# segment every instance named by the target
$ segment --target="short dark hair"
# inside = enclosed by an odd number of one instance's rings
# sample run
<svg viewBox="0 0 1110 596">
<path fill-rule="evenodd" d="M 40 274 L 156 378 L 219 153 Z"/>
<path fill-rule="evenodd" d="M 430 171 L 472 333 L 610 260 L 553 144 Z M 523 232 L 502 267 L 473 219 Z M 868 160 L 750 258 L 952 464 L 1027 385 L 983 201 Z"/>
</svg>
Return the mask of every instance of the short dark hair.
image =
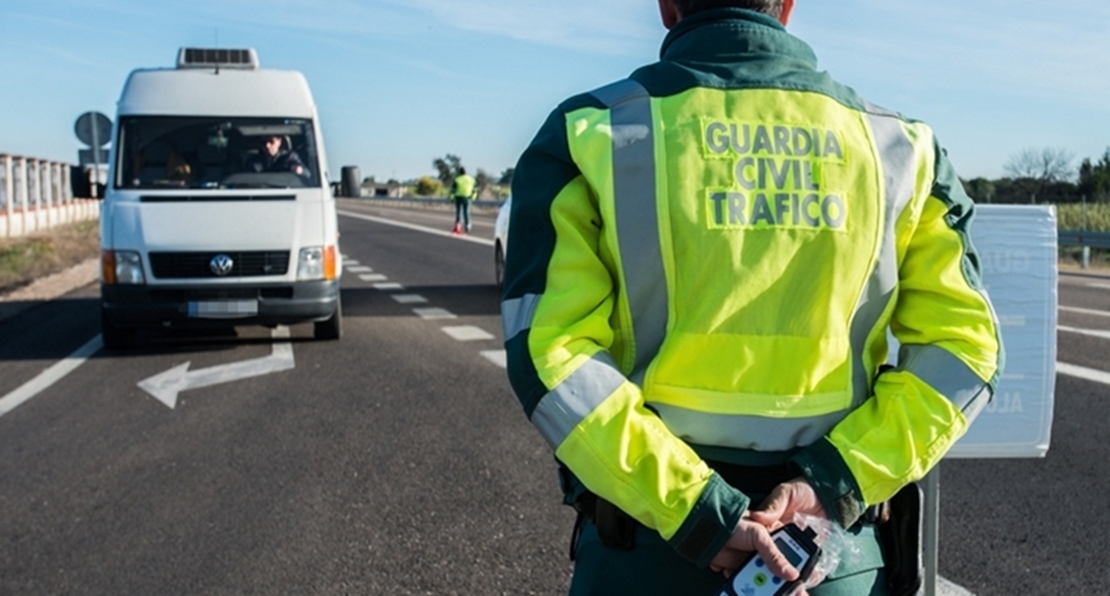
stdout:
<svg viewBox="0 0 1110 596">
<path fill-rule="evenodd" d="M 683 17 L 687 17 L 701 11 L 717 8 L 741 8 L 763 13 L 776 18 L 780 16 L 783 4 L 782 0 L 673 0 L 676 6 Z"/>
</svg>

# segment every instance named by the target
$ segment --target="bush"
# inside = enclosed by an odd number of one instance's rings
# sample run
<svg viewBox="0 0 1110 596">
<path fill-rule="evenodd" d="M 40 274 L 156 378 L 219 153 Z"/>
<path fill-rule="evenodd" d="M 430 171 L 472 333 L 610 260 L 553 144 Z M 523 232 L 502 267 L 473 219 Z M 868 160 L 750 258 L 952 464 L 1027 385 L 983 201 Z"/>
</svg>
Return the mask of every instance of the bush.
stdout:
<svg viewBox="0 0 1110 596">
<path fill-rule="evenodd" d="M 424 176 L 417 181 L 414 191 L 417 196 L 438 196 L 443 192 L 443 187 L 440 181 L 430 177 L 431 176 Z"/>
</svg>

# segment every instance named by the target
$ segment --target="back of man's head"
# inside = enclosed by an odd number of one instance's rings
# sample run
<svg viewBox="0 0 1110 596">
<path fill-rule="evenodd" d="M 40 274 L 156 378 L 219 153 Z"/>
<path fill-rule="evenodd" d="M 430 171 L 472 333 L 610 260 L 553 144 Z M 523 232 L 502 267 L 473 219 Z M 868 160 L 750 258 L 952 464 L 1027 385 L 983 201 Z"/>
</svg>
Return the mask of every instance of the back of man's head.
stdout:
<svg viewBox="0 0 1110 596">
<path fill-rule="evenodd" d="M 741 8 L 756 11 L 769 15 L 777 19 L 781 14 L 783 6 L 783 0 L 672 0 L 683 17 L 687 17 L 701 11 L 717 8 Z"/>
</svg>

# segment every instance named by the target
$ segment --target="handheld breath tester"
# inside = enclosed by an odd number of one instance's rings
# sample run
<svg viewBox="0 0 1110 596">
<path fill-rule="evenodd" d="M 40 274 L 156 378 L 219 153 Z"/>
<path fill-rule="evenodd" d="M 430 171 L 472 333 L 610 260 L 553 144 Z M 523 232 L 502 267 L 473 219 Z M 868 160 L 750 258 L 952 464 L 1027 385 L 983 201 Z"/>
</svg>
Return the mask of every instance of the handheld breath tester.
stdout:
<svg viewBox="0 0 1110 596">
<path fill-rule="evenodd" d="M 782 527 L 771 534 L 776 547 L 799 572 L 799 579 L 788 583 L 772 573 L 760 555 L 756 554 L 726 583 L 719 596 L 780 596 L 790 594 L 793 589 L 808 578 L 821 554 L 821 548 L 815 543 L 816 533 L 811 527 L 803 530 L 792 524 Z"/>
</svg>

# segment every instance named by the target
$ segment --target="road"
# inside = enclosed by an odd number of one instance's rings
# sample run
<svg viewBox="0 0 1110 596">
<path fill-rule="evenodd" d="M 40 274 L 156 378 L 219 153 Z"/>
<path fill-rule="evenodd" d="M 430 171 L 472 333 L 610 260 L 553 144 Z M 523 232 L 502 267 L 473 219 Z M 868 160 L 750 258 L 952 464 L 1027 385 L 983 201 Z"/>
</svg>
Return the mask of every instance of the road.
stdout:
<svg viewBox="0 0 1110 596">
<path fill-rule="evenodd" d="M 343 290 L 345 335 L 340 342 L 312 342 L 310 325 L 291 327 L 287 340 L 265 328 L 241 328 L 227 335 L 153 335 L 146 346 L 125 354 L 97 352 L 97 287 L 87 286 L 0 323 L 0 404 L 16 392 L 34 393 L 0 414 L 0 594 L 565 594 L 571 568 L 566 555 L 573 515 L 559 501 L 551 452 L 522 414 L 504 376 L 497 289 L 493 286 L 492 215 L 477 214 L 471 241 L 446 236 L 453 218 L 448 212 L 402 210 L 345 201 L 340 221 L 345 267 Z M 1060 375 L 1051 450 L 1039 460 L 951 460 L 941 464 L 941 574 L 976 594 L 1101 594 L 1110 586 L 1107 568 L 1100 559 L 1110 515 L 1102 497 L 1110 491 L 1110 386 Z M 284 358 L 288 350 L 293 368 L 182 391 L 171 404 L 146 392 L 139 383 L 187 363 L 189 374 L 202 375 L 216 367 Z M 1082 311 L 1060 310 L 1060 326 L 1110 332 L 1110 280 L 1062 275 L 1059 303 Z M 1072 332 L 1059 333 L 1059 360 L 1106 371 L 1108 338 Z M 92 357 L 69 359 L 84 346 Z"/>
</svg>

